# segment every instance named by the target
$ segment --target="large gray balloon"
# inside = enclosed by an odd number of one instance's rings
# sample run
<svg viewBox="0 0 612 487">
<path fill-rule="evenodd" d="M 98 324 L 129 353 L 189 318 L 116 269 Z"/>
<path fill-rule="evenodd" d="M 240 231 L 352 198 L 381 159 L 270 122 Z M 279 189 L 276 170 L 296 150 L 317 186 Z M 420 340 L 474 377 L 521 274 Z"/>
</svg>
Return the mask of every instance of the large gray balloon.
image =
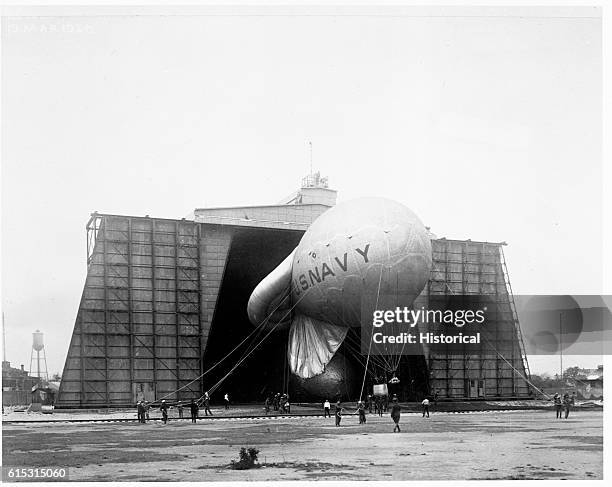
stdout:
<svg viewBox="0 0 612 487">
<path fill-rule="evenodd" d="M 427 230 L 415 214 L 400 203 L 382 198 L 362 198 L 338 204 L 317 218 L 305 233 L 296 249 L 268 276 L 256 287 L 249 301 L 248 312 L 251 321 L 258 325 L 267 320 L 274 324 L 283 319 L 291 322 L 289 349 L 288 353 L 291 370 L 302 378 L 310 378 L 322 373 L 345 338 L 348 327 L 357 327 L 371 318 L 371 314 L 377 303 L 387 306 L 410 306 L 428 282 L 432 261 L 431 241 Z"/>
</svg>

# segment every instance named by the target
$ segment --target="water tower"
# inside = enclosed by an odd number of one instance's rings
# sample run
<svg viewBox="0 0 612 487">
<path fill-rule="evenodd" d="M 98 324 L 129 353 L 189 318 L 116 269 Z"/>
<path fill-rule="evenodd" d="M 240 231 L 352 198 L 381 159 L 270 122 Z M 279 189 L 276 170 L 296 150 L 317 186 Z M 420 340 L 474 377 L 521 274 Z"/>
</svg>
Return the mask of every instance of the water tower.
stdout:
<svg viewBox="0 0 612 487">
<path fill-rule="evenodd" d="M 33 334 L 33 340 L 31 356 L 30 369 L 30 375 L 32 375 L 33 369 L 34 353 L 36 353 L 36 376 L 44 381 L 48 381 L 48 374 L 45 349 L 44 347 L 43 334 L 40 330 L 36 330 Z M 41 369 L 41 351 L 44 368 L 44 373 Z"/>
</svg>

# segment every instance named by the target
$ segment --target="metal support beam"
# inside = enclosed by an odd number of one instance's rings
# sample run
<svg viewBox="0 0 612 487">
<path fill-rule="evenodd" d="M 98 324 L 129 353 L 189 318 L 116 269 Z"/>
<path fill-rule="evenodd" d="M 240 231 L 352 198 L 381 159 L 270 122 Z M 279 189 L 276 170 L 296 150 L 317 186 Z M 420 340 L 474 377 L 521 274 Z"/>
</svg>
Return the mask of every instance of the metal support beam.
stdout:
<svg viewBox="0 0 612 487">
<path fill-rule="evenodd" d="M 202 395 L 206 392 L 203 375 L 204 371 L 204 345 L 202 333 L 203 329 L 202 322 L 202 275 L 201 277 L 202 269 L 201 263 L 202 241 L 202 224 L 198 223 L 197 226 L 197 261 L 198 273 L 197 278 L 198 300 L 197 320 L 198 328 L 199 354 L 200 395 Z"/>
<path fill-rule="evenodd" d="M 156 241 L 155 236 L 155 219 L 149 219 L 150 225 L 151 253 L 152 298 L 151 308 L 152 320 L 152 372 L 154 388 L 155 388 L 154 393 L 156 400 L 158 395 L 157 386 L 157 356 L 156 339 L 157 329 L 156 280 L 157 276 L 156 267 L 156 258 L 155 245 Z"/>
<path fill-rule="evenodd" d="M 174 245 L 175 259 L 174 272 L 175 290 L 174 294 L 175 298 L 175 336 L 176 344 L 175 342 L 176 370 L 176 391 L 181 387 L 180 382 L 180 364 L 179 364 L 181 355 L 179 345 L 180 340 L 179 329 L 179 294 L 180 290 L 179 281 L 178 265 L 179 253 L 179 222 L 174 222 Z M 179 400 L 180 395 L 180 391 L 178 391 L 176 399 Z"/>
<path fill-rule="evenodd" d="M 130 366 L 130 384 L 129 389 L 132 396 L 135 382 L 134 359 L 135 354 L 134 345 L 133 305 L 132 296 L 133 278 L 132 255 L 133 246 L 132 223 L 132 218 L 128 218 L 128 232 L 127 253 L 128 269 L 127 273 L 128 311 L 128 323 L 129 337 L 130 357 L 128 358 Z"/>
</svg>

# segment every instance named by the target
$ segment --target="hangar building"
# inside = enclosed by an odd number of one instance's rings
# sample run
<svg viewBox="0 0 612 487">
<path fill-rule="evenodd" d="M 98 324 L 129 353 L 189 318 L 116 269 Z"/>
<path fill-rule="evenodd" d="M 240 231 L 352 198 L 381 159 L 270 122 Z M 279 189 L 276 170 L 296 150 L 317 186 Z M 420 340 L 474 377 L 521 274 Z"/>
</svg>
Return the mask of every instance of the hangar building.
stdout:
<svg viewBox="0 0 612 487">
<path fill-rule="evenodd" d="M 93 213 L 87 224 L 87 275 L 66 359 L 56 406 L 62 408 L 126 407 L 142 399 L 153 401 L 164 396 L 168 402 L 200 398 L 209 386 L 225 374 L 236 360 L 229 359 L 207 372 L 253 330 L 245 311 L 253 288 L 295 248 L 309 225 L 336 202 L 336 192 L 328 187 L 327 180 L 316 173 L 303 179 L 301 189 L 276 205 L 197 209 L 187 218 L 177 220 Z M 530 397 L 529 372 L 501 243 L 479 242 L 432 238 L 434 266 L 423 297 L 477 293 L 493 295 L 501 310 L 496 328 L 498 349 L 467 356 L 448 353 L 442 348 L 430 349 L 424 357 L 405 357 L 400 366 L 401 386 L 397 390 L 402 400 L 415 400 L 436 390 L 441 399 Z M 272 334 L 225 382 L 223 391 L 230 391 L 235 401 L 260 401 L 268 392 L 284 390 L 290 381 L 286 358 L 287 331 Z M 294 396 L 305 400 L 318 398 L 300 397 L 299 389 Z"/>
</svg>

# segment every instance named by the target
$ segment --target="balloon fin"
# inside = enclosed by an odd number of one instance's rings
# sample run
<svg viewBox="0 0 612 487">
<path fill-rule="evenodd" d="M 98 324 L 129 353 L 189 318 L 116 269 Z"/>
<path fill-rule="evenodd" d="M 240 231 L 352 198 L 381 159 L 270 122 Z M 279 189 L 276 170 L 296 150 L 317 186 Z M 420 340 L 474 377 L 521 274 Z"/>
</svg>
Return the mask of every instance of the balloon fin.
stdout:
<svg viewBox="0 0 612 487">
<path fill-rule="evenodd" d="M 335 325 L 296 313 L 292 321 L 289 336 L 288 359 L 292 372 L 303 378 L 311 378 L 324 372 L 324 368 L 331 360 L 345 338 L 349 328 Z"/>
</svg>

